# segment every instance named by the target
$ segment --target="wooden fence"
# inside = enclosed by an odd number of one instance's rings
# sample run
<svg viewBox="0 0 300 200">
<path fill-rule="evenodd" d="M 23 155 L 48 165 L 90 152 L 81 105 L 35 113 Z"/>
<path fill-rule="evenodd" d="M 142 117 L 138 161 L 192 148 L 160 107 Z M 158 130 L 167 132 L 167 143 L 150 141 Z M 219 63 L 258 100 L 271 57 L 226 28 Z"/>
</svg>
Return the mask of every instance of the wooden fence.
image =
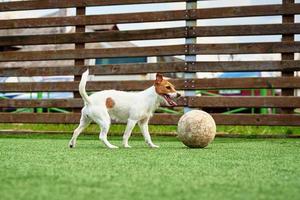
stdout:
<svg viewBox="0 0 300 200">
<path fill-rule="evenodd" d="M 124 57 L 153 56 L 252 54 L 281 53 L 282 61 L 261 60 L 253 61 L 196 61 L 156 63 L 114 64 L 102 66 L 89 66 L 91 75 L 114 75 L 181 72 L 186 73 L 202 72 L 265 71 L 282 71 L 282 77 L 240 78 L 178 79 L 172 80 L 178 90 L 210 90 L 233 89 L 282 89 L 281 96 L 247 96 L 243 97 L 225 96 L 192 96 L 182 97 L 179 102 L 179 106 L 198 108 L 281 108 L 280 114 L 228 114 L 212 113 L 217 123 L 225 125 L 300 125 L 300 115 L 293 112 L 295 108 L 300 108 L 300 97 L 294 96 L 294 90 L 300 88 L 300 77 L 294 76 L 294 71 L 300 71 L 300 60 L 295 60 L 294 53 L 300 52 L 300 42 L 295 41 L 294 34 L 300 34 L 300 24 L 294 22 L 294 16 L 300 13 L 300 4 L 296 4 L 293 0 L 283 0 L 283 4 L 216 8 L 203 8 L 167 11 L 118 14 L 86 15 L 86 7 L 97 6 L 177 2 L 186 2 L 179 0 L 76 0 L 41 0 L 37 1 L 7 2 L 0 3 L 0 12 L 43 9 L 70 8 L 76 8 L 76 16 L 52 17 L 0 20 L 0 30 L 11 29 L 60 27 L 71 26 L 76 27 L 75 32 L 70 33 L 32 35 L 9 35 L 0 37 L 0 77 L 23 76 L 49 76 L 74 75 L 75 79 L 71 82 L 36 82 L 0 83 L 0 92 L 75 92 L 75 99 L 40 99 L 30 100 L 0 99 L 0 108 L 72 108 L 76 110 L 82 106 L 82 101 L 78 95 L 78 86 L 81 74 L 87 68 L 84 64 L 84 59 Z M 85 32 L 85 26 L 153 22 L 224 18 L 251 17 L 257 16 L 282 16 L 282 23 L 278 24 L 180 27 L 144 30 L 118 31 Z M 143 47 L 103 48 L 91 49 L 85 48 L 85 43 L 180 38 L 187 38 L 221 36 L 256 36 L 259 35 L 282 35 L 282 42 L 238 43 L 198 44 L 168 45 Z M 17 122 L 32 123 L 78 123 L 80 113 L 22 113 L 0 112 L 0 123 L 13 123 Z M 107 89 L 130 90 L 130 91 L 143 90 L 151 85 L 153 81 L 135 81 L 92 81 L 87 83 L 87 91 L 95 91 Z M 47 45 L 50 44 L 75 44 L 75 49 L 38 51 L 5 51 L 5 47 L 28 45 Z M 54 60 L 75 60 L 74 65 L 70 66 L 22 66 L 23 61 L 52 61 Z M 156 114 L 151 121 L 152 124 L 177 124 L 180 115 L 168 114 Z M 2 63 L 19 62 L 19 67 L 5 67 Z"/>
</svg>

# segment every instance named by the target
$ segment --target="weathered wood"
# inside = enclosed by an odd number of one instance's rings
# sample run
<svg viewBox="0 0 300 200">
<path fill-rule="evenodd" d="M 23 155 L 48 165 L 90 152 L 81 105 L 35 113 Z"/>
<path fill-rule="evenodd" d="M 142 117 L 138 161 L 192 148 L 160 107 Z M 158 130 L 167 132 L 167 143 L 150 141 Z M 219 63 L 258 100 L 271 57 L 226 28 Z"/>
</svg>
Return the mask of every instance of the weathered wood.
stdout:
<svg viewBox="0 0 300 200">
<path fill-rule="evenodd" d="M 235 72 L 252 71 L 284 71 L 282 70 L 289 71 L 296 71 L 300 70 L 300 61 L 288 61 L 282 60 L 284 61 L 222 61 L 202 62 L 188 63 L 188 67 L 187 71 L 192 72 L 232 72 L 237 71 Z"/>
<path fill-rule="evenodd" d="M 11 36 L 6 36 L 0 37 L 0 46 L 19 45 L 29 45 L 52 44 L 81 43 L 101 42 L 118 41 L 144 40 L 151 39 L 158 39 L 179 38 L 187 36 L 187 30 L 183 27 L 178 28 L 155 29 L 145 30 L 121 31 L 104 31 L 98 32 L 76 33 L 53 34 L 33 35 Z"/>
<path fill-rule="evenodd" d="M 18 19 L 10 20 L 0 20 L 0 29 L 28 28 L 35 28 L 50 27 L 65 26 L 88 25 L 104 25 L 109 24 L 132 23 L 147 22 L 166 21 L 170 21 L 183 20 L 189 17 L 187 16 L 185 10 L 178 10 L 176 11 L 171 11 L 149 12 L 117 14 L 98 15 L 78 16 L 59 17 L 39 18 Z"/>
<path fill-rule="evenodd" d="M 283 15 L 282 18 L 282 23 L 285 24 L 294 23 L 295 21 L 295 16 L 292 14 L 288 14 L 290 15 Z M 293 42 L 295 39 L 294 34 L 291 32 L 282 35 L 282 41 L 285 42 Z M 289 53 L 288 52 L 284 52 L 281 54 L 282 60 L 294 60 L 295 58 L 294 54 L 293 52 Z M 283 89 L 282 91 L 282 95 L 285 96 L 293 96 L 294 94 L 294 89 Z M 294 6 L 295 4 L 295 0 L 283 0 L 282 2 L 284 6 Z M 294 72 L 292 71 L 283 71 L 282 74 L 283 77 L 292 77 L 294 76 Z M 294 112 L 293 109 L 283 109 L 282 112 L 285 113 L 292 113 Z"/>
<path fill-rule="evenodd" d="M 267 125 L 272 126 L 277 125 L 296 126 L 300 126 L 300 115 L 295 115 L 279 114 L 275 115 L 245 114 L 235 114 L 231 115 L 217 114 L 212 114 L 213 117 L 218 125 Z M 72 114 L 52 113 L 19 113 L 15 114 L 7 113 L 0 113 L 0 123 L 45 123 L 50 124 L 55 123 L 78 124 L 80 117 L 79 113 Z M 171 125 L 176 125 L 181 115 L 159 114 L 155 114 L 153 118 L 150 120 L 150 124 Z"/>
<path fill-rule="evenodd" d="M 272 77 L 268 78 L 221 78 L 199 79 L 174 79 L 169 81 L 174 84 L 178 90 L 212 89 L 256 89 L 265 88 L 269 89 L 284 88 L 300 88 L 300 77 Z M 78 81 L 74 82 L 38 82 L 10 83 L 0 83 L 0 91 L 5 92 L 23 92 L 54 91 L 60 92 L 65 91 L 78 91 L 79 82 Z M 134 91 L 143 90 L 153 85 L 154 82 L 150 80 L 151 81 L 92 81 L 87 83 L 87 91 L 96 91 L 108 89 L 125 90 L 130 90 Z"/>
<path fill-rule="evenodd" d="M 237 36 L 258 35 L 268 35 L 289 34 L 299 34 L 300 32 L 300 24 L 298 23 L 292 24 L 294 23 L 289 23 L 291 24 L 274 24 L 252 25 L 243 25 L 221 26 L 199 26 L 189 30 L 189 35 L 193 35 L 199 37 L 220 36 Z"/>
<path fill-rule="evenodd" d="M 86 8 L 84 7 L 76 7 L 76 16 L 84 16 L 86 13 Z M 83 66 L 85 64 L 85 60 L 84 58 L 82 59 L 75 59 L 74 62 L 74 68 L 77 68 L 79 66 Z M 85 49 L 85 43 L 83 42 L 76 41 L 75 44 L 75 49 L 77 50 L 81 50 Z M 84 33 L 86 28 L 85 25 L 78 25 L 76 26 L 75 27 L 75 32 L 78 33 Z M 80 81 L 81 77 L 80 75 L 75 75 L 74 78 L 75 81 Z M 79 98 L 80 96 L 79 92 L 73 92 L 75 98 Z M 80 110 L 74 109 L 73 112 L 80 112 Z"/>
<path fill-rule="evenodd" d="M 38 1 L 34 0 L 31 0 L 27 1 L 22 1 L 24 2 L 19 1 L 5 2 L 0 3 L 0 12 L 7 11 L 29 10 L 42 9 L 66 8 L 75 7 L 101 6 L 116 5 L 137 4 L 159 3 L 177 2 L 181 2 L 184 0 L 112 0 L 100 0 L 102 1 L 96 0 L 40 0 Z"/>
<path fill-rule="evenodd" d="M 189 48 L 189 53 L 204 54 L 247 54 L 268 53 L 290 53 L 299 51 L 300 47 L 300 42 L 268 42 L 264 43 L 249 43 L 217 44 L 200 44 L 190 45 Z"/>
<path fill-rule="evenodd" d="M 293 61 L 230 61 L 204 62 L 187 62 L 189 63 L 181 62 L 159 63 L 142 63 L 120 64 L 102 65 L 78 66 L 75 68 L 72 66 L 65 66 L 57 67 L 59 66 L 47 67 L 32 66 L 30 67 L 0 67 L 0 73 L 2 77 L 19 76 L 52 76 L 75 75 L 81 75 L 88 67 L 90 74 L 96 75 L 115 75 L 138 74 L 155 73 L 190 72 L 214 72 L 259 71 L 300 71 L 300 60 L 295 60 Z"/>
<path fill-rule="evenodd" d="M 13 52 L 4 52 L 0 53 L 0 61 L 4 62 L 7 61 L 31 61 L 50 60 L 54 60 L 85 59 L 96 58 L 127 57 L 150 56 L 160 56 L 175 55 L 212 54 L 243 54 L 266 53 L 286 53 L 297 52 L 300 48 L 300 42 L 268 42 L 266 43 L 248 43 L 226 44 L 212 44 L 178 45 L 163 46 L 141 47 L 119 48 L 90 49 L 64 50 L 41 51 Z"/>
<path fill-rule="evenodd" d="M 291 5 L 263 5 L 249 6 L 231 7 L 209 8 L 203 9 L 191 10 L 190 16 L 191 18 L 200 19 L 221 18 L 241 17 L 262 16 L 282 15 L 299 14 L 300 10 L 300 5 L 298 2 L 297 4 Z"/>
<path fill-rule="evenodd" d="M 298 77 L 284 78 L 282 77 L 278 78 L 272 77 L 270 78 L 221 78 L 205 79 L 201 79 L 187 80 L 186 83 L 188 89 L 192 88 L 199 89 L 224 89 L 228 88 L 233 89 L 241 89 L 245 88 L 250 89 L 250 88 L 254 89 L 265 88 L 271 89 L 280 88 L 299 88 L 300 84 L 300 78 Z"/>
<path fill-rule="evenodd" d="M 236 7 L 214 8 L 198 9 L 194 9 L 186 11 L 185 10 L 169 11 L 152 12 L 130 13 L 123 14 L 103 15 L 80 16 L 68 17 L 35 18 L 26 19 L 10 20 L 0 20 L 0 29 L 21 28 L 53 27 L 58 26 L 65 26 L 88 25 L 107 24 L 134 23 L 145 22 L 168 21 L 199 19 L 221 18 L 234 17 L 260 16 L 275 15 L 281 15 L 300 14 L 300 4 L 294 4 L 293 6 L 271 5 L 250 6 Z"/>
<path fill-rule="evenodd" d="M 77 66 L 75 69 L 73 66 L 49 67 L 14 67 L 0 68 L 0 72 L 1 76 L 5 77 L 14 76 L 49 76 L 72 75 L 81 75 L 89 67 L 89 73 L 95 75 L 117 75 L 136 74 L 155 73 L 178 72 L 183 72 L 187 70 L 187 65 L 183 62 L 171 62 L 169 63 L 141 63 L 119 64 L 104 65 L 86 66 Z"/>
<path fill-rule="evenodd" d="M 176 55 L 181 55 L 185 53 L 187 49 L 185 45 L 172 45 L 168 46 L 145 47 L 115 48 L 91 49 L 62 50 L 43 51 L 11 52 L 4 52 L 0 53 L 0 62 L 9 61 L 30 61 L 51 60 L 60 60 L 81 59 L 100 58 L 123 57 L 128 57 L 151 56 Z"/>
<path fill-rule="evenodd" d="M 77 98 L 78 99 L 0 99 L 0 107 L 3 108 L 49 108 L 53 107 L 60 108 L 78 108 L 83 107 L 83 102 L 81 99 Z"/>
<path fill-rule="evenodd" d="M 267 35 L 290 34 L 300 34 L 300 23 L 294 24 L 275 24 L 253 25 L 245 25 L 223 26 L 208 26 L 190 27 L 186 29 L 183 27 L 175 28 L 142 30 L 124 31 L 107 31 L 99 32 L 77 33 L 53 34 L 34 35 L 14 36 L 6 36 L 0 37 L 0 46 L 19 45 L 29 45 L 52 44 L 81 43 L 101 42 L 118 41 L 143 40 L 154 39 L 182 38 L 195 36 L 197 37 L 220 36 L 232 36 L 255 35 Z"/>
<path fill-rule="evenodd" d="M 256 108 L 266 107 L 277 108 L 289 108 L 300 107 L 300 97 L 248 97 L 244 96 L 228 97 L 207 97 L 203 96 L 201 97 L 190 97 L 187 99 L 189 108 L 190 107 L 197 107 L 206 108 L 210 107 L 215 108 L 220 107 L 237 108 L 242 107 L 251 108 L 255 107 Z"/>
<path fill-rule="evenodd" d="M 205 96 L 197 97 L 188 96 L 186 97 L 182 97 L 176 100 L 179 106 L 184 106 L 202 108 L 220 108 L 218 107 L 233 108 L 243 107 L 250 108 L 259 108 L 263 107 L 278 108 L 291 108 L 300 107 L 300 97 L 245 97 L 209 97 Z M 60 108 L 79 108 L 83 107 L 83 102 L 80 97 L 75 99 L 34 99 L 30 100 L 18 99 L 0 99 L 0 107 L 3 108 L 40 108 L 38 107 L 47 108 L 55 107 Z"/>
<path fill-rule="evenodd" d="M 268 115 L 254 114 L 235 114 L 231 115 L 217 114 L 213 115 L 213 116 L 217 124 L 224 125 L 253 125 L 260 126 L 258 125 L 276 126 L 280 125 L 285 126 L 299 126 L 300 124 L 300 115 L 296 115 L 272 114 Z"/>
</svg>

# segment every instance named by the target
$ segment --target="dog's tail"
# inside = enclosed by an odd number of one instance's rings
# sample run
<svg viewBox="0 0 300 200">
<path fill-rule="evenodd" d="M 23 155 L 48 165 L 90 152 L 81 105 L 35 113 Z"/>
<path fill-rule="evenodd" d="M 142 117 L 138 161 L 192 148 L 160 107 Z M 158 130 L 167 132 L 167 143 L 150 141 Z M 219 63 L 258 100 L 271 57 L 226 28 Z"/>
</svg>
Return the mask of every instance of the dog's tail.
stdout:
<svg viewBox="0 0 300 200">
<path fill-rule="evenodd" d="M 87 80 L 88 78 L 89 72 L 88 68 L 82 75 L 82 76 L 79 86 L 79 92 L 82 98 L 86 104 L 90 104 L 91 103 L 89 98 L 88 94 L 87 94 L 85 89 Z"/>
</svg>

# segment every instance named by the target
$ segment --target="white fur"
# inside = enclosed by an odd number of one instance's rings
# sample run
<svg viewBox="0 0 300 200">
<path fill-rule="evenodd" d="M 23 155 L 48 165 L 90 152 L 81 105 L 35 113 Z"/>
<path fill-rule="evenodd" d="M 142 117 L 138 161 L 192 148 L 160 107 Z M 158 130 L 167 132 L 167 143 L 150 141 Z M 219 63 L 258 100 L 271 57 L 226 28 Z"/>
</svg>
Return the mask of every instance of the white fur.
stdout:
<svg viewBox="0 0 300 200">
<path fill-rule="evenodd" d="M 89 73 L 88 70 L 83 75 L 79 87 L 79 91 L 85 103 L 85 105 L 82 110 L 81 120 L 79 126 L 75 130 L 72 138 L 69 143 L 69 147 L 75 147 L 77 138 L 82 131 L 93 121 L 97 123 L 101 127 L 101 131 L 99 137 L 108 148 L 119 148 L 111 144 L 107 139 L 107 134 L 109 130 L 111 122 L 111 119 L 121 122 L 127 123 L 126 129 L 123 136 L 123 143 L 124 147 L 129 147 L 128 140 L 135 125 L 137 122 L 139 126 L 146 142 L 151 147 L 159 147 L 152 143 L 148 128 L 148 123 L 154 112 L 164 100 L 161 96 L 156 93 L 154 86 L 140 92 L 128 92 L 112 90 L 106 90 L 94 93 L 90 97 L 86 94 L 85 87 Z M 111 98 L 114 102 L 113 108 L 106 108 L 106 102 L 107 98 Z"/>
</svg>

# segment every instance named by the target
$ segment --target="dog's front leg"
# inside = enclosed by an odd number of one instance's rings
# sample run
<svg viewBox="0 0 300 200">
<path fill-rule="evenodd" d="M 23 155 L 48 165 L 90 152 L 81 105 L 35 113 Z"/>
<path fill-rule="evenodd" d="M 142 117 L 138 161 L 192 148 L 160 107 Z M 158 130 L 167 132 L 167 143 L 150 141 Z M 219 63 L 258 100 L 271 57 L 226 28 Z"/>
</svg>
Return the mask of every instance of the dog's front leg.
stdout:
<svg viewBox="0 0 300 200">
<path fill-rule="evenodd" d="M 138 124 L 144 137 L 146 143 L 152 148 L 157 148 L 160 147 L 154 144 L 153 143 L 151 139 L 151 138 L 148 127 L 149 118 L 142 120 L 138 122 Z"/>
<path fill-rule="evenodd" d="M 134 120 L 128 119 L 127 124 L 123 137 L 123 146 L 126 148 L 131 148 L 131 147 L 128 143 L 128 141 L 130 137 L 131 133 L 137 122 L 138 121 Z"/>
</svg>

